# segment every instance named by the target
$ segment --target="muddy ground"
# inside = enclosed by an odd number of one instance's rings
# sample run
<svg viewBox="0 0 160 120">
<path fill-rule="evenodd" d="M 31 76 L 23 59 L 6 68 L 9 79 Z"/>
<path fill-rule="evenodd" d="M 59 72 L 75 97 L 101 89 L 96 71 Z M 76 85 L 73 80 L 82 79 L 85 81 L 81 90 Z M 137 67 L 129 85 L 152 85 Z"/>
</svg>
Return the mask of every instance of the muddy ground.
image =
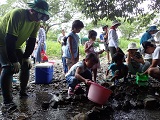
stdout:
<svg viewBox="0 0 160 120">
<path fill-rule="evenodd" d="M 29 97 L 27 98 L 20 98 L 18 93 L 19 89 L 19 82 L 13 83 L 14 102 L 18 105 L 18 109 L 13 111 L 6 112 L 5 114 L 2 114 L 2 110 L 1 112 L 0 119 L 7 120 L 73 120 L 71 119 L 78 120 L 160 120 L 160 90 L 159 88 L 160 86 L 158 82 L 154 82 L 151 78 L 149 86 L 139 86 L 135 83 L 135 79 L 130 79 L 128 83 L 123 83 L 123 81 L 116 86 L 110 86 L 112 82 L 108 82 L 104 77 L 104 71 L 108 65 L 104 61 L 106 60 L 103 58 L 101 58 L 101 69 L 98 70 L 98 78 L 97 76 L 98 83 L 112 90 L 113 93 L 106 104 L 102 106 L 92 102 L 92 101 L 88 100 L 84 94 L 76 95 L 71 99 L 67 98 L 67 85 L 65 81 L 64 75 L 62 71 L 62 65 L 60 60 L 56 60 L 54 64 L 54 76 L 53 80 L 51 84 L 34 84 L 35 76 L 35 67 L 34 65 L 31 71 L 30 81 L 28 85 L 28 89 Z M 81 89 L 76 93 L 82 93 L 86 90 L 84 84 L 81 84 Z M 0 96 L 0 101 L 2 104 L 2 96 Z M 17 78 L 17 75 L 14 76 Z"/>
</svg>

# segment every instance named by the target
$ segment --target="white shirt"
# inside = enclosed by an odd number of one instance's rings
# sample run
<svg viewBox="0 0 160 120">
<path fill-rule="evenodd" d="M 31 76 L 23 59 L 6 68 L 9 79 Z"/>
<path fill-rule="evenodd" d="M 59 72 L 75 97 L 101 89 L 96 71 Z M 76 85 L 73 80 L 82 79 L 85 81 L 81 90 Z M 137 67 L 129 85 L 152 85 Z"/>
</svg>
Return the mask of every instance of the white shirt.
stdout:
<svg viewBox="0 0 160 120">
<path fill-rule="evenodd" d="M 158 65 L 160 65 L 160 47 L 159 46 L 157 47 L 156 48 L 153 53 L 152 56 L 153 61 L 154 60 L 158 60 Z"/>
<path fill-rule="evenodd" d="M 117 48 L 119 45 L 118 46 L 119 42 L 117 33 L 114 29 L 110 29 L 108 35 L 109 46 L 108 44 L 109 47 L 113 47 Z"/>
</svg>

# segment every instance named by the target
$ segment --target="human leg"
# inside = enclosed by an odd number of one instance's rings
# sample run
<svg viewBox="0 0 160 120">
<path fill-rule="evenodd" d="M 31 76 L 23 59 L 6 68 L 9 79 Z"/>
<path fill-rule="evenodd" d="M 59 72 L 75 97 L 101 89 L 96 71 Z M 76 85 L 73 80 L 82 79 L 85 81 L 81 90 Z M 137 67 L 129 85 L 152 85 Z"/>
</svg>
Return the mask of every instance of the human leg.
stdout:
<svg viewBox="0 0 160 120">
<path fill-rule="evenodd" d="M 112 62 L 113 64 L 113 57 L 116 52 L 116 48 L 114 47 L 109 47 L 109 50 L 111 54 Z"/>
<path fill-rule="evenodd" d="M 110 54 L 108 50 L 106 53 L 107 61 L 108 59 L 108 65 L 110 62 Z"/>
<path fill-rule="evenodd" d="M 96 82 L 97 72 L 97 68 L 96 68 L 94 69 L 93 69 L 94 81 L 95 82 Z"/>
<path fill-rule="evenodd" d="M 2 92 L 3 99 L 3 103 L 6 104 L 8 104 L 13 103 L 12 88 L 12 83 L 13 75 L 12 68 L 7 56 L 5 47 L 0 47 L 0 62 L 2 66 L 2 70 L 0 79 Z"/>
<path fill-rule="evenodd" d="M 24 97 L 22 96 L 28 96 L 26 92 L 26 90 L 29 79 L 30 72 L 28 67 L 27 62 L 22 63 L 23 55 L 23 51 L 21 49 L 17 49 L 19 50 L 16 50 L 16 53 L 18 57 L 18 59 L 21 65 L 20 73 L 19 73 L 20 87 L 20 96 Z"/>
<path fill-rule="evenodd" d="M 151 67 L 153 68 L 149 68 L 148 73 L 151 77 L 158 79 L 160 82 L 160 68 L 156 67 Z"/>
<path fill-rule="evenodd" d="M 62 57 L 63 69 L 64 73 L 67 73 L 68 71 L 68 66 L 67 66 L 65 57 Z"/>
<path fill-rule="evenodd" d="M 149 61 L 145 61 L 145 64 L 141 64 L 140 68 L 140 72 L 144 72 L 149 68 L 150 64 L 150 62 Z"/>
</svg>

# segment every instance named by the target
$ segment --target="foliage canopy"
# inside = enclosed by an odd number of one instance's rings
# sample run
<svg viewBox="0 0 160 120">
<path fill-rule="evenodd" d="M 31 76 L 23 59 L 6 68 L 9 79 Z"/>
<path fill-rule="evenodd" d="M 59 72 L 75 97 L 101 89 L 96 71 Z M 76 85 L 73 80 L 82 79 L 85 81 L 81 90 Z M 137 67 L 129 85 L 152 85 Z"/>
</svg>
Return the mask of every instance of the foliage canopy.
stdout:
<svg viewBox="0 0 160 120">
<path fill-rule="evenodd" d="M 129 21 L 129 22 L 133 22 L 134 18 L 137 18 L 137 16 L 141 15 L 141 17 L 146 16 L 144 15 L 148 15 L 152 16 L 147 19 L 152 19 L 155 14 L 159 13 L 160 5 L 160 0 L 77 0 L 75 1 L 74 1 L 77 6 L 81 11 L 81 12 L 85 14 L 86 17 L 91 18 L 93 19 L 95 23 L 101 19 L 113 20 L 117 18 L 118 17 L 122 17 Z M 148 8 L 148 13 L 147 11 L 146 13 L 144 8 Z M 147 7 L 146 5 L 141 3 L 148 3 L 148 4 Z"/>
</svg>

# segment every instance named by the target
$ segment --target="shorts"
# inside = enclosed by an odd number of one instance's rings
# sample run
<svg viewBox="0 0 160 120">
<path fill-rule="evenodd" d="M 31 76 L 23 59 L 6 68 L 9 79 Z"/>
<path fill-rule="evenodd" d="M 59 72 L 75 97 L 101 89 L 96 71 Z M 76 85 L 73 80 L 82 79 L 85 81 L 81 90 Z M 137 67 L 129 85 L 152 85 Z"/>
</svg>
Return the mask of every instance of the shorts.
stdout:
<svg viewBox="0 0 160 120">
<path fill-rule="evenodd" d="M 104 43 L 106 53 L 107 52 L 109 52 L 109 49 L 108 44 Z"/>
<path fill-rule="evenodd" d="M 74 77 L 76 76 L 67 76 L 66 79 L 66 81 L 69 87 L 72 87 L 70 88 L 74 89 L 76 85 L 80 83 L 82 81 L 79 81 L 79 80 Z"/>
<path fill-rule="evenodd" d="M 72 64 L 72 63 L 71 59 L 67 58 L 66 59 L 66 64 L 67 66 L 71 66 Z"/>
</svg>

